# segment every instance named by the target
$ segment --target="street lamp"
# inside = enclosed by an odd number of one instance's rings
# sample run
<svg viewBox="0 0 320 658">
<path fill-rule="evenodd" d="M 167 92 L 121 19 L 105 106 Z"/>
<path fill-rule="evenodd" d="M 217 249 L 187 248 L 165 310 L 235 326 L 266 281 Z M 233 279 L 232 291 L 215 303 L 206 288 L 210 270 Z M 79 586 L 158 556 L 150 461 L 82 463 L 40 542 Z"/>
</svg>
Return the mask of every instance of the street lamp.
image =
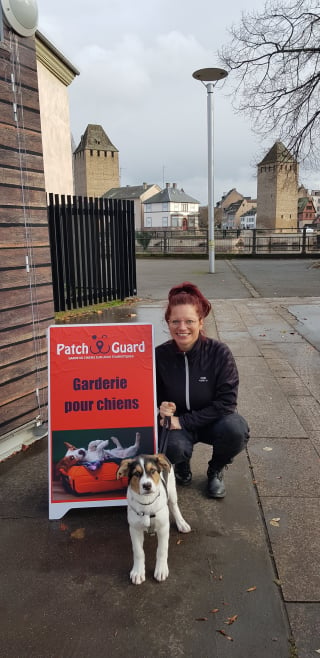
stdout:
<svg viewBox="0 0 320 658">
<path fill-rule="evenodd" d="M 226 77 L 228 73 L 226 70 L 218 68 L 205 68 L 196 71 L 192 74 L 194 78 L 201 81 L 207 89 L 207 107 L 208 153 L 208 217 L 209 239 L 208 243 L 209 255 L 209 272 L 214 274 L 215 270 L 214 228 L 214 160 L 213 145 L 214 141 L 213 128 L 213 90 L 216 83 Z"/>
</svg>

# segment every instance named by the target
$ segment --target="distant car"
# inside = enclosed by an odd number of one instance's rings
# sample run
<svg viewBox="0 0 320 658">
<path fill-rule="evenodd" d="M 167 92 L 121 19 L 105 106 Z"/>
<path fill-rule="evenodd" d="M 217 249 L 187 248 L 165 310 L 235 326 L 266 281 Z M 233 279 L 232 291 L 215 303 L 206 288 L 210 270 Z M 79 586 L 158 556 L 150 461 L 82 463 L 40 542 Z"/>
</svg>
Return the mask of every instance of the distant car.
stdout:
<svg viewBox="0 0 320 658">
<path fill-rule="evenodd" d="M 317 230 L 315 228 L 307 225 L 306 225 L 298 230 L 300 230 L 300 232 L 306 231 L 306 233 L 313 233 Z"/>
</svg>

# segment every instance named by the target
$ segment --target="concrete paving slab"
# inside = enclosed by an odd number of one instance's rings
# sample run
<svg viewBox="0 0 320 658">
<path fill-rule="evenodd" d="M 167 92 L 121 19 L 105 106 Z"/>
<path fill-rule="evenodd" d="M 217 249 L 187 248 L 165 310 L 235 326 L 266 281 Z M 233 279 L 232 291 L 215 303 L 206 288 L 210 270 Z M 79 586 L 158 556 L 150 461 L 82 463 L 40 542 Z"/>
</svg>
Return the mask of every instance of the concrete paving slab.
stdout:
<svg viewBox="0 0 320 658">
<path fill-rule="evenodd" d="M 276 439 L 252 439 L 247 446 L 253 471 L 254 479 L 258 488 L 259 496 L 285 496 L 313 498 L 320 495 L 320 485 L 318 456 L 314 447 L 309 439 L 293 439 L 280 437 Z"/>
<path fill-rule="evenodd" d="M 290 403 L 300 421 L 303 425 L 307 432 L 310 431 L 316 431 L 320 426 L 320 404 L 312 396 L 300 397 L 301 396 L 296 396 L 288 399 Z"/>
<path fill-rule="evenodd" d="M 320 304 L 310 305 L 300 304 L 296 305 L 288 306 L 288 310 L 298 321 L 296 325 L 298 331 L 320 351 Z M 320 289 L 320 280 L 319 282 L 319 291 Z"/>
<path fill-rule="evenodd" d="M 267 360 L 268 366 L 273 374 L 278 378 L 288 378 L 290 377 L 297 378 L 297 375 L 290 365 L 286 360 L 279 358 L 268 358 Z"/>
<path fill-rule="evenodd" d="M 313 658 L 320 653 L 320 627 L 319 623 L 320 615 L 320 603 L 301 603 L 288 603 L 287 606 L 291 627 L 293 631 L 296 643 L 299 658 Z"/>
<path fill-rule="evenodd" d="M 320 456 L 320 430 L 318 431 L 310 432 L 310 440 L 312 443 L 319 456 Z"/>
<path fill-rule="evenodd" d="M 314 347 L 305 342 L 301 345 L 295 344 L 294 346 L 283 343 L 277 343 L 276 348 L 278 356 L 280 356 L 285 359 L 291 366 L 317 400 L 320 400 L 320 354 Z M 261 351 L 263 352 L 265 348 L 261 347 Z"/>
<path fill-rule="evenodd" d="M 260 342 L 287 343 L 302 343 L 303 339 L 298 333 L 293 331 L 289 328 L 285 328 L 282 323 L 278 323 L 277 327 L 274 322 L 272 327 L 270 322 L 268 323 L 260 323 L 256 325 L 248 326 L 248 330 L 251 336 L 256 340 Z"/>
<path fill-rule="evenodd" d="M 246 331 L 229 330 L 223 331 L 219 326 L 219 336 L 220 340 L 224 342 L 228 345 L 232 352 L 234 356 L 260 356 L 260 352 L 256 344 Z"/>
<path fill-rule="evenodd" d="M 262 497 L 261 502 L 269 536 L 285 601 L 320 602 L 320 555 L 319 551 L 320 539 L 319 508 L 319 498 L 273 497 Z M 279 519 L 278 526 L 270 525 L 272 519 Z"/>
<path fill-rule="evenodd" d="M 311 394 L 308 388 L 301 381 L 299 377 L 291 378 L 282 377 L 276 379 L 283 392 L 287 396 L 293 397 L 294 396 L 307 396 Z"/>
<path fill-rule="evenodd" d="M 271 375 L 267 365 L 263 358 L 237 357 L 236 361 L 238 366 L 240 379 L 239 396 L 239 411 L 247 418 L 251 431 L 251 435 L 257 437 L 306 437 L 306 432 L 284 394 L 276 379 Z"/>
</svg>

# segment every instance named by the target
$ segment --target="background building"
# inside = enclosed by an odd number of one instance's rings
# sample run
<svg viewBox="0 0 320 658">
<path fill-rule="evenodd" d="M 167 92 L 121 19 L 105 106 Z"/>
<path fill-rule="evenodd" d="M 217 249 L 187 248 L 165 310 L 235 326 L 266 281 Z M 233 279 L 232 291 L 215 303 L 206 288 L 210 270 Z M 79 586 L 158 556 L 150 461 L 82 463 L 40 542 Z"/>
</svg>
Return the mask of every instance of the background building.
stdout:
<svg viewBox="0 0 320 658">
<path fill-rule="evenodd" d="M 35 38 L 38 84 L 44 169 L 45 187 L 47 193 L 70 195 L 74 194 L 72 151 L 69 107 L 68 88 L 79 72 L 55 47 L 44 35 L 37 31 Z"/>
<path fill-rule="evenodd" d="M 265 157 L 258 165 L 257 208 L 257 228 L 263 228 L 273 230 L 278 229 L 297 228 L 298 190 L 298 163 L 292 156 L 286 147 L 278 140 L 270 150 Z"/>
<path fill-rule="evenodd" d="M 186 194 L 183 189 L 179 190 L 175 182 L 170 187 L 170 183 L 166 183 L 166 188 L 143 203 L 145 207 L 144 213 L 145 219 L 144 228 L 148 229 L 155 228 L 177 228 L 185 230 L 198 228 L 199 210 L 199 201 Z"/>
<path fill-rule="evenodd" d="M 83 196 L 101 197 L 112 188 L 118 188 L 120 184 L 118 150 L 112 143 L 103 129 L 101 125 L 89 124 L 81 138 L 80 142 L 74 153 L 74 189 L 76 195 Z"/>
<path fill-rule="evenodd" d="M 109 199 L 128 200 L 133 200 L 134 204 L 135 230 L 144 230 L 144 201 L 145 201 L 162 190 L 159 185 L 153 184 L 148 184 L 144 182 L 142 185 L 136 186 L 130 186 L 128 185 L 124 187 L 114 188 L 111 189 L 102 196 Z"/>
</svg>

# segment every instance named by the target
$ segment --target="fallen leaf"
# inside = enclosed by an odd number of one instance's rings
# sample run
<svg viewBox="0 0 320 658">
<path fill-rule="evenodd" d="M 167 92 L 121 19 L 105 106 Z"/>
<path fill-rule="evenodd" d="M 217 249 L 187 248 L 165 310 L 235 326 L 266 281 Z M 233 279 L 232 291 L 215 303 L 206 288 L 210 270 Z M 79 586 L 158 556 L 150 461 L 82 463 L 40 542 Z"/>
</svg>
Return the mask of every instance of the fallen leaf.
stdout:
<svg viewBox="0 0 320 658">
<path fill-rule="evenodd" d="M 263 450 L 266 451 L 271 451 L 274 450 L 270 447 L 264 447 Z"/>
<path fill-rule="evenodd" d="M 178 539 L 176 543 L 178 545 L 182 543 L 183 541 L 183 539 Z"/>
<path fill-rule="evenodd" d="M 200 617 L 195 619 L 197 621 L 208 621 L 208 618 L 206 617 Z"/>
<path fill-rule="evenodd" d="M 227 639 L 231 641 L 233 641 L 233 638 L 227 634 L 224 630 L 225 629 L 217 629 L 218 630 L 216 632 L 220 633 L 222 635 Z"/>
<path fill-rule="evenodd" d="M 221 575 L 219 575 L 219 580 L 222 580 L 223 578 L 223 576 Z"/>
<path fill-rule="evenodd" d="M 228 617 L 226 622 L 225 623 L 225 624 L 230 625 L 234 623 L 238 617 L 237 613 L 236 615 L 234 615 L 230 617 Z"/>
<path fill-rule="evenodd" d="M 279 586 L 283 585 L 282 584 L 281 580 L 279 579 L 274 579 L 274 583 Z"/>
<path fill-rule="evenodd" d="M 279 524 L 280 518 L 274 518 L 270 520 L 270 525 L 277 527 L 279 527 Z"/>
<path fill-rule="evenodd" d="M 257 589 L 256 586 L 254 586 L 249 588 L 245 591 L 250 592 L 255 591 Z"/>
<path fill-rule="evenodd" d="M 210 612 L 212 613 L 216 613 L 220 610 L 217 608 L 212 609 Z"/>
<path fill-rule="evenodd" d="M 314 651 L 317 653 L 320 654 L 320 649 L 318 649 Z"/>
<path fill-rule="evenodd" d="M 135 313 L 130 313 L 129 312 L 128 317 L 135 317 L 138 315 Z"/>
<path fill-rule="evenodd" d="M 65 523 L 61 522 L 60 525 L 60 529 L 61 531 L 65 531 L 68 530 L 68 526 Z"/>
<path fill-rule="evenodd" d="M 85 535 L 85 528 L 78 528 L 78 529 L 72 532 L 70 536 L 75 539 L 83 539 Z"/>
</svg>

